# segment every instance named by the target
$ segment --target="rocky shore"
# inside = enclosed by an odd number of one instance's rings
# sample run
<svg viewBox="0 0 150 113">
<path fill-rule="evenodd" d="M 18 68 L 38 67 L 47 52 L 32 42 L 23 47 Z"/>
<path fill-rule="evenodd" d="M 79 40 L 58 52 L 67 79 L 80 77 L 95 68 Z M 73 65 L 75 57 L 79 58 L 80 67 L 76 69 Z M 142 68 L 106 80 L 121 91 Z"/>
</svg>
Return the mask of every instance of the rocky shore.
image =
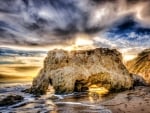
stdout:
<svg viewBox="0 0 150 113">
<path fill-rule="evenodd" d="M 16 113 L 19 113 L 23 111 L 28 113 L 37 112 L 63 113 L 63 112 L 82 113 L 130 113 L 150 113 L 150 108 L 149 110 L 150 102 L 150 88 L 147 81 L 145 81 L 142 76 L 140 76 L 135 73 L 133 74 L 129 72 L 122 62 L 122 56 L 117 50 L 113 50 L 105 48 L 96 48 L 98 49 L 88 50 L 69 51 L 61 50 L 54 50 L 50 51 L 44 61 L 44 65 L 43 67 L 37 76 L 33 81 L 32 85 L 27 88 L 21 88 L 19 91 L 14 87 L 5 88 L 3 89 L 1 97 L 7 93 L 8 96 L 4 98 L 0 98 L 0 110 L 7 112 L 12 111 Z M 9 88 L 11 88 L 11 92 L 9 92 Z M 21 92 L 22 89 L 25 92 Z M 12 93 L 12 88 L 14 93 Z"/>
<path fill-rule="evenodd" d="M 11 87 L 3 87 L 0 91 L 0 101 L 6 98 L 10 97 L 10 95 L 16 95 L 20 97 L 20 96 L 24 98 L 23 100 L 16 102 L 14 98 L 15 103 L 10 103 L 6 105 L 2 106 L 0 106 L 0 112 L 5 113 L 22 113 L 20 112 L 27 113 L 150 113 L 150 108 L 149 110 L 150 102 L 150 87 L 146 86 L 141 86 L 135 87 L 132 89 L 121 92 L 113 93 L 109 93 L 108 95 L 102 96 L 99 94 L 95 92 L 96 93 L 93 92 L 92 94 L 88 92 L 80 92 L 72 94 L 64 95 L 52 95 L 50 91 L 45 95 L 44 95 L 37 97 L 33 95 L 26 93 L 20 92 L 21 90 L 31 86 L 27 86 L 21 85 L 21 87 L 11 85 Z M 2 103 L 5 104 L 6 101 Z"/>
<path fill-rule="evenodd" d="M 84 91 L 88 90 L 90 86 L 95 85 L 98 87 L 103 87 L 109 90 L 110 91 L 118 91 L 122 90 L 129 89 L 133 86 L 134 81 L 132 76 L 125 67 L 122 62 L 122 58 L 121 53 L 114 49 L 102 48 L 95 48 L 97 49 L 87 50 L 79 50 L 73 51 L 57 50 L 59 49 L 49 51 L 44 61 L 44 65 L 38 75 L 33 81 L 32 87 L 28 90 L 28 92 L 36 94 L 45 94 L 48 87 L 50 85 L 55 89 L 55 93 L 59 94 L 70 93 L 77 91 L 77 92 Z"/>
</svg>

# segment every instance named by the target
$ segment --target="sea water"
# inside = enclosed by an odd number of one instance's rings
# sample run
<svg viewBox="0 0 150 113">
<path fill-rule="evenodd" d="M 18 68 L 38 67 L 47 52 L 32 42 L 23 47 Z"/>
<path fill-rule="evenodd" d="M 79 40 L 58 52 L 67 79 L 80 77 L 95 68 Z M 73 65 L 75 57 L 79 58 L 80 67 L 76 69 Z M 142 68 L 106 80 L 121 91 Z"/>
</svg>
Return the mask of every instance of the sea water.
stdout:
<svg viewBox="0 0 150 113">
<path fill-rule="evenodd" d="M 45 95 L 39 96 L 38 97 L 34 95 L 27 93 L 21 91 L 25 89 L 31 87 L 31 82 L 26 82 L 18 83 L 12 82 L 14 83 L 0 83 L 0 99 L 4 98 L 8 95 L 20 95 L 24 97 L 24 100 L 16 104 L 11 105 L 7 106 L 0 107 L 0 113 L 110 113 L 112 112 L 108 109 L 100 105 L 101 102 L 109 98 L 103 97 L 97 94 L 89 94 L 89 92 L 82 92 L 78 93 L 76 92 L 71 94 L 63 95 L 57 95 L 53 94 L 50 90 Z"/>
</svg>

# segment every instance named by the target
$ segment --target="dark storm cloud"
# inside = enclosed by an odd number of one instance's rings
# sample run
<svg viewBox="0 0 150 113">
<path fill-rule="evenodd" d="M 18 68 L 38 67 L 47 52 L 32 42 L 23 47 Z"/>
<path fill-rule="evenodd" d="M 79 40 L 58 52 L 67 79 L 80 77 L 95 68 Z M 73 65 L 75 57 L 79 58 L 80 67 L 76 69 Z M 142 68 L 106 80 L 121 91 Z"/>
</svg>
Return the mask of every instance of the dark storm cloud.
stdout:
<svg viewBox="0 0 150 113">
<path fill-rule="evenodd" d="M 126 23 L 126 15 L 132 15 L 131 21 L 134 20 L 138 25 L 143 26 L 137 28 L 145 29 L 149 29 L 150 25 L 147 23 L 150 23 L 150 1 L 148 0 L 0 0 L 0 45 L 31 45 L 33 46 L 44 45 L 65 44 L 67 40 L 70 40 L 74 38 L 76 34 L 80 33 L 84 33 L 90 35 L 90 36 L 99 34 L 101 32 L 105 32 L 110 31 L 107 33 L 114 32 L 115 35 L 117 32 L 110 29 L 117 28 L 116 25 L 120 24 L 124 24 L 122 28 L 123 29 L 131 23 Z M 139 31 L 133 30 L 135 33 Z M 136 30 L 136 27 L 132 28 Z M 121 33 L 121 28 L 120 30 Z"/>
</svg>

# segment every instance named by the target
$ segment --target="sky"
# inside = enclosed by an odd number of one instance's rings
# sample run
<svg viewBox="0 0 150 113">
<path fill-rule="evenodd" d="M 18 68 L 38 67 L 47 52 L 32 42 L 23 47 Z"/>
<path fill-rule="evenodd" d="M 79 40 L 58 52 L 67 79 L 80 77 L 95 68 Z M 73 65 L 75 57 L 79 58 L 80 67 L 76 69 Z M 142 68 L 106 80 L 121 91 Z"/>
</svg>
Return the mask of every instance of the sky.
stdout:
<svg viewBox="0 0 150 113">
<path fill-rule="evenodd" d="M 77 49 L 89 49 L 99 47 L 107 48 L 111 48 L 119 50 L 123 55 L 124 61 L 130 60 L 135 57 L 137 53 L 143 50 L 143 49 L 150 48 L 150 0 L 0 0 L 0 82 L 9 81 L 5 78 L 12 78 L 8 80 L 14 80 L 16 83 L 16 78 L 21 78 L 22 81 L 26 78 L 30 79 L 36 76 L 40 69 L 42 68 L 43 62 L 48 50 L 54 49 L 56 48 L 68 50 Z"/>
<path fill-rule="evenodd" d="M 128 50 L 133 52 L 144 49 L 150 47 L 150 0 L 0 0 L 0 48 L 4 49 L 6 47 L 17 49 L 28 49 L 33 50 L 37 48 L 44 51 L 48 51 L 50 49 L 67 47 L 76 43 L 76 39 L 81 45 L 84 40 L 77 40 L 80 39 L 86 39 L 87 45 L 89 44 L 95 47 L 102 47 L 115 48 L 120 50 L 124 52 Z"/>
<path fill-rule="evenodd" d="M 150 0 L 0 0 L 0 49 L 10 48 L 22 50 L 38 50 L 47 51 L 51 49 L 58 48 L 63 48 L 65 49 L 73 45 L 83 46 L 100 47 L 115 48 L 119 50 L 123 53 L 129 52 L 136 53 L 146 48 L 150 48 Z"/>
</svg>

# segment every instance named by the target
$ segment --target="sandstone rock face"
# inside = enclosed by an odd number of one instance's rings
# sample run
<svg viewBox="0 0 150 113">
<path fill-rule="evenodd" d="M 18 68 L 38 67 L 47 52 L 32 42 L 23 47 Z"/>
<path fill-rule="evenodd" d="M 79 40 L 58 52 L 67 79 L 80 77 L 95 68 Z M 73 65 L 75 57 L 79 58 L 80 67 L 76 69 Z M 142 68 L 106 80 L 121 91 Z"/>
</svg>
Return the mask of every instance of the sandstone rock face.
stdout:
<svg viewBox="0 0 150 113">
<path fill-rule="evenodd" d="M 126 65 L 130 72 L 131 72 L 138 75 L 142 76 L 145 80 L 146 82 L 150 84 L 150 49 L 145 49 L 145 50 L 138 54 L 138 56 L 134 59 L 128 62 L 127 63 Z"/>
<path fill-rule="evenodd" d="M 118 51 L 105 48 L 96 48 L 98 49 L 90 50 L 81 50 L 75 51 L 55 50 L 49 51 L 47 56 L 44 61 L 44 65 L 43 69 L 39 72 L 38 76 L 33 80 L 33 85 L 29 92 L 42 94 L 45 93 L 49 85 L 52 85 L 55 90 L 55 93 L 71 93 L 75 91 L 83 91 L 88 90 L 88 87 L 92 85 L 96 85 L 100 87 L 104 87 L 108 89 L 109 90 L 117 90 L 128 89 L 133 86 L 133 81 L 128 71 L 124 65 L 123 64 L 121 59 L 122 59 L 121 55 Z"/>
</svg>

